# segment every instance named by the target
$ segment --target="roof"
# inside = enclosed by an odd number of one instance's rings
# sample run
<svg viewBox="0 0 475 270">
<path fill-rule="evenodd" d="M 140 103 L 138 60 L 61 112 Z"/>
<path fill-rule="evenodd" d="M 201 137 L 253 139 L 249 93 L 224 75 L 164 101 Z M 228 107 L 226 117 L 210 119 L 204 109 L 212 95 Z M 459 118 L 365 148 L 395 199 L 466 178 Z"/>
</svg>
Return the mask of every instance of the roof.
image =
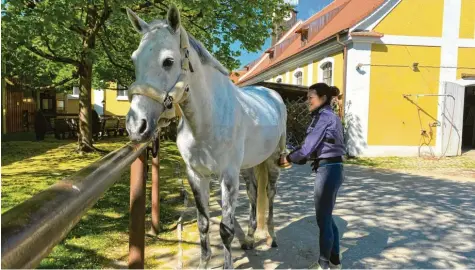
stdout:
<svg viewBox="0 0 475 270">
<path fill-rule="evenodd" d="M 269 60 L 269 54 L 265 54 L 259 58 L 265 58 L 251 71 L 241 78 L 239 84 L 247 81 L 281 63 L 290 57 L 300 53 L 325 41 L 329 38 L 341 32 L 350 28 L 376 10 L 385 0 L 334 0 L 333 2 L 301 24 L 297 29 L 292 28 L 288 32 L 292 31 L 285 40 L 274 46 L 274 57 Z M 306 44 L 302 46 L 299 30 L 308 28 L 308 40 Z"/>
<path fill-rule="evenodd" d="M 245 69 L 242 70 L 232 71 L 229 77 L 230 79 L 233 83 L 237 83 L 240 77 L 248 71 Z"/>
</svg>

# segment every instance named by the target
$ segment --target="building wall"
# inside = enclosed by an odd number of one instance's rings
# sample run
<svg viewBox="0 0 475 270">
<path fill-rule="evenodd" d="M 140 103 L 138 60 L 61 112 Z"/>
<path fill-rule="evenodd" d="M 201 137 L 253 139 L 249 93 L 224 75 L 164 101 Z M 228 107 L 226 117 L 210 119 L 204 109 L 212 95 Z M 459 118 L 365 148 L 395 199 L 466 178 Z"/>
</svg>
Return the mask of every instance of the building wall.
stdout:
<svg viewBox="0 0 475 270">
<path fill-rule="evenodd" d="M 455 82 L 465 85 L 471 83 L 466 80 L 460 80 L 462 73 L 475 73 L 475 12 L 473 0 L 416 0 L 405 0 L 387 2 L 397 3 L 393 10 L 389 8 L 364 22 L 362 29 L 384 33 L 382 38 L 361 38 L 352 43 L 348 57 L 347 98 L 345 105 L 350 107 L 345 116 L 349 124 L 347 132 L 349 155 L 364 156 L 416 156 L 420 151 L 426 154 L 430 151 L 436 155 L 442 155 L 447 146 L 442 139 L 443 130 L 441 126 L 436 127 L 433 123 L 443 123 L 443 113 L 445 98 L 445 82 Z M 435 96 L 413 96 L 405 99 L 403 94 L 431 94 Z M 419 67 L 413 71 L 413 63 L 418 63 Z"/>
<path fill-rule="evenodd" d="M 368 145 L 418 146 L 422 141 L 434 147 L 436 140 L 436 132 L 434 124 L 437 118 L 437 97 L 432 96 L 403 98 L 403 95 L 428 94 L 437 94 L 439 89 L 440 57 L 440 47 L 412 46 L 387 45 L 383 44 L 373 44 L 371 52 L 371 68 L 368 127 Z M 410 66 L 414 61 L 424 66 L 415 70 Z M 427 135 L 421 135 L 422 130 L 426 131 Z"/>
<path fill-rule="evenodd" d="M 475 48 L 459 48 L 458 51 L 458 58 L 457 79 L 461 79 L 462 75 L 462 73 L 475 74 Z"/>
<path fill-rule="evenodd" d="M 386 35 L 418 36 L 442 37 L 442 31 L 443 14 L 444 4 L 444 0 L 403 0 L 388 14 L 389 15 L 376 26 L 375 31 L 383 33 Z"/>
<path fill-rule="evenodd" d="M 459 36 L 461 38 L 471 39 L 475 39 L 475 0 L 462 0 L 461 7 L 460 25 Z"/>
<path fill-rule="evenodd" d="M 110 88 L 105 90 L 105 98 L 106 102 L 105 109 L 105 114 L 107 115 L 120 116 L 125 116 L 129 110 L 130 108 L 130 104 L 128 100 L 126 99 L 118 99 L 117 94 L 117 90 L 115 89 L 110 89 Z"/>
<path fill-rule="evenodd" d="M 320 82 L 323 80 L 319 74 L 320 65 L 330 59 L 334 63 L 333 70 L 334 81 L 334 85 L 341 89 L 342 89 L 343 85 L 343 69 L 344 65 L 343 52 L 342 51 L 338 52 L 324 57 L 325 58 L 316 59 L 309 63 L 296 67 L 291 68 L 287 71 L 269 78 L 264 81 L 276 82 L 277 78 L 282 77 L 282 83 L 291 84 L 295 84 L 294 77 L 295 72 L 299 70 L 303 72 L 302 84 L 305 86 L 309 86 L 318 82 Z"/>
</svg>

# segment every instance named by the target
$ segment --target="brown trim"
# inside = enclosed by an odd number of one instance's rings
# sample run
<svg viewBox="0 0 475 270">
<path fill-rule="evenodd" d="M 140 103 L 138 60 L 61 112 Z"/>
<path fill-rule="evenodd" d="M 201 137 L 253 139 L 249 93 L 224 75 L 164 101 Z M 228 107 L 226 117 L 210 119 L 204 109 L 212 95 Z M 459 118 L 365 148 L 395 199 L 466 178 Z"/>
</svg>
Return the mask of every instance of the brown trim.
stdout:
<svg viewBox="0 0 475 270">
<path fill-rule="evenodd" d="M 384 34 L 379 32 L 371 31 L 362 31 L 358 32 L 352 32 L 349 34 L 353 37 L 374 37 L 379 38 L 384 37 Z"/>
<path fill-rule="evenodd" d="M 462 73 L 461 76 L 462 79 L 475 79 L 475 73 L 469 74 L 471 73 Z"/>
</svg>

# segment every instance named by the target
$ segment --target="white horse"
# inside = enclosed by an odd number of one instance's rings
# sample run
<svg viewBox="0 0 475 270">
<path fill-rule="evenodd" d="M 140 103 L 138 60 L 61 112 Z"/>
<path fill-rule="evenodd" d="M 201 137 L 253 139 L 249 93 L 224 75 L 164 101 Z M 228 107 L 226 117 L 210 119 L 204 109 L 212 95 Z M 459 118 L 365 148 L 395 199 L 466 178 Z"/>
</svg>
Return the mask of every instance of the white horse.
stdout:
<svg viewBox="0 0 475 270">
<path fill-rule="evenodd" d="M 258 194 L 268 198 L 269 213 L 267 221 L 269 245 L 277 246 L 273 220 L 273 202 L 280 171 L 276 162 L 280 154 L 286 153 L 286 107 L 281 97 L 275 91 L 261 87 L 248 87 L 240 89 L 233 84 L 228 77 L 229 72 L 196 40 L 184 30 L 180 23 L 180 15 L 177 7 L 173 6 L 168 11 L 167 20 L 158 20 L 148 24 L 128 9 L 128 16 L 135 29 L 142 34 L 142 39 L 138 48 L 132 56 L 136 72 L 136 80 L 129 89 L 130 110 L 127 115 L 127 130 L 132 141 L 145 141 L 157 135 L 157 128 L 167 125 L 169 118 L 174 117 L 174 105 L 178 105 L 182 113 L 177 136 L 177 146 L 186 164 L 189 183 L 192 189 L 196 203 L 201 244 L 201 255 L 200 268 L 206 267 L 211 257 L 211 252 L 208 232 L 210 219 L 208 205 L 210 194 L 210 182 L 213 175 L 219 176 L 222 194 L 222 220 L 220 226 L 220 233 L 224 248 L 224 268 L 232 268 L 231 243 L 235 235 L 234 222 L 235 209 L 239 190 L 239 178 L 240 172 L 245 181 L 250 202 L 250 216 L 248 232 L 242 248 L 247 249 L 253 248 L 255 231 L 257 226 L 256 207 L 258 185 L 266 185 L 267 194 Z"/>
</svg>

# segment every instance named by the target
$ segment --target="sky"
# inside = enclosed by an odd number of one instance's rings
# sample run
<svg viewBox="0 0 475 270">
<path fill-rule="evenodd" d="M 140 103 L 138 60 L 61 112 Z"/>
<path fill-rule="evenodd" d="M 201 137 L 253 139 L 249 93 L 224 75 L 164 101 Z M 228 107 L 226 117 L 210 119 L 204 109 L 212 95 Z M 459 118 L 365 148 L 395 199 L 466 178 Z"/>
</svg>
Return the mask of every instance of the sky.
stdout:
<svg viewBox="0 0 475 270">
<path fill-rule="evenodd" d="M 334 0 L 299 0 L 297 7 L 298 12 L 297 17 L 298 20 L 305 20 L 322 9 Z M 240 60 L 241 64 L 241 68 L 250 62 L 258 58 L 264 51 L 270 47 L 271 42 L 271 38 L 269 37 L 264 44 L 259 52 L 253 53 L 248 52 L 243 50 L 241 51 L 241 55 L 238 59 Z M 230 47 L 235 50 L 239 50 L 240 43 L 238 41 Z"/>
</svg>

